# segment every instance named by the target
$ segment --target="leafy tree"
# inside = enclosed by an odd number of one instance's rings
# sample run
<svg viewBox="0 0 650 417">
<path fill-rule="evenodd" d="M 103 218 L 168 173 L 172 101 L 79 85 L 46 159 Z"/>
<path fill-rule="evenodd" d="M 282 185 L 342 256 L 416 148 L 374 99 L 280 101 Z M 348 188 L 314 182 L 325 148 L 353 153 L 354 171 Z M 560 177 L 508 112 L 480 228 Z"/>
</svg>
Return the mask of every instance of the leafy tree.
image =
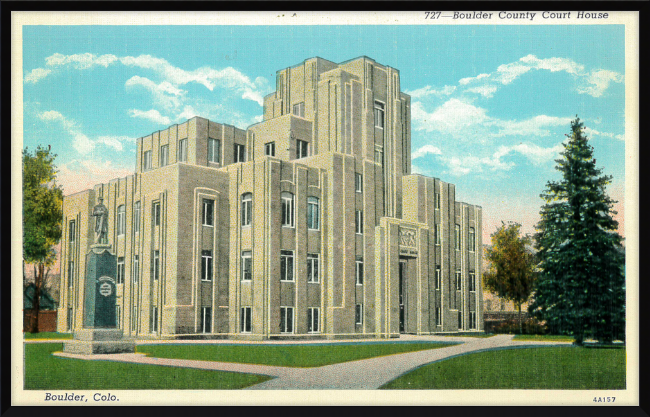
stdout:
<svg viewBox="0 0 650 417">
<path fill-rule="evenodd" d="M 535 274 L 535 261 L 530 249 L 531 239 L 527 236 L 521 236 L 520 231 L 521 225 L 516 223 L 504 224 L 491 235 L 492 246 L 486 250 L 486 258 L 490 263 L 490 268 L 484 275 L 484 285 L 487 290 L 494 293 L 501 297 L 514 302 L 518 308 L 519 329 L 522 334 L 521 305 L 528 300 L 532 291 Z"/>
<path fill-rule="evenodd" d="M 602 175 L 602 170 L 596 167 L 593 150 L 584 134 L 582 122 L 577 117 L 571 124 L 571 131 L 556 168 L 563 175 L 560 181 L 550 181 L 541 196 L 545 203 L 541 210 L 541 219 L 536 228 L 535 241 L 540 272 L 534 295 L 534 301 L 528 309 L 538 318 L 546 321 L 553 332 L 574 335 L 577 344 L 581 344 L 586 337 L 591 336 L 602 342 L 609 342 L 615 337 L 623 338 L 625 323 L 625 295 L 624 250 L 621 244 L 622 238 L 616 231 L 618 224 L 612 217 L 614 201 L 606 194 L 605 188 L 611 181 L 611 176 Z"/>
<path fill-rule="evenodd" d="M 35 294 L 32 313 L 33 317 L 28 330 L 33 333 L 38 332 L 38 316 L 41 292 L 47 278 L 45 268 L 51 266 L 55 261 L 56 257 L 54 246 L 59 242 L 61 235 L 62 205 L 63 191 L 56 183 L 56 169 L 54 162 L 56 155 L 51 153 L 50 147 L 46 148 L 39 146 L 32 154 L 26 147 L 23 151 L 23 258 L 25 263 L 34 264 Z"/>
</svg>

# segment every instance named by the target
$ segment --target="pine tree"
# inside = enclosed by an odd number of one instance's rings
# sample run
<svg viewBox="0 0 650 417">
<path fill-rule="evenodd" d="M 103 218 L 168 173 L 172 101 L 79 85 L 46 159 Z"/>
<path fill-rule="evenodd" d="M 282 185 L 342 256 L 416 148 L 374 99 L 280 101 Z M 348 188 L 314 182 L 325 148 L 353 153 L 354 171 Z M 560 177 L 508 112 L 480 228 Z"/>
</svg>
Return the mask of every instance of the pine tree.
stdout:
<svg viewBox="0 0 650 417">
<path fill-rule="evenodd" d="M 593 158 L 593 149 L 588 142 L 578 117 L 571 124 L 572 131 L 555 168 L 561 172 L 562 178 L 559 182 L 550 181 L 541 196 L 545 203 L 541 210 L 541 219 L 536 228 L 535 240 L 539 273 L 534 295 L 534 300 L 529 309 L 539 319 L 545 320 L 553 332 L 574 335 L 577 344 L 581 344 L 585 338 L 592 337 L 602 342 L 610 342 L 615 338 L 623 339 L 625 327 L 625 293 L 624 250 L 621 243 L 623 238 L 616 232 L 618 224 L 612 217 L 614 201 L 606 194 L 605 189 L 613 177 L 604 175 Z"/>
</svg>

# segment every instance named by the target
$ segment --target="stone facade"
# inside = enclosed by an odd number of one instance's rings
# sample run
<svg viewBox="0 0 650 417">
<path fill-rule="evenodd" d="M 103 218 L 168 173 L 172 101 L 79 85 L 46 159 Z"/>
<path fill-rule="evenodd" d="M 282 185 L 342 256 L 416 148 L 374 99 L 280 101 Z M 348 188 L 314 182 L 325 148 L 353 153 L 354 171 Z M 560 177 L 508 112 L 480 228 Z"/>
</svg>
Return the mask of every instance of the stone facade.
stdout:
<svg viewBox="0 0 650 417">
<path fill-rule="evenodd" d="M 253 339 L 292 337 L 398 337 L 400 333 L 424 334 L 482 330 L 481 254 L 481 207 L 455 201 L 455 185 L 411 172 L 410 97 L 400 91 L 399 71 L 363 57 L 338 64 L 317 57 L 277 72 L 276 91 L 264 98 L 264 120 L 244 130 L 198 117 L 138 139 L 135 174 L 98 185 L 92 189 L 65 197 L 61 292 L 58 331 L 70 331 L 82 328 L 83 292 L 79 277 L 95 233 L 91 210 L 101 196 L 109 210 L 108 240 L 118 258 L 118 323 L 126 335 L 157 338 L 202 336 Z"/>
</svg>

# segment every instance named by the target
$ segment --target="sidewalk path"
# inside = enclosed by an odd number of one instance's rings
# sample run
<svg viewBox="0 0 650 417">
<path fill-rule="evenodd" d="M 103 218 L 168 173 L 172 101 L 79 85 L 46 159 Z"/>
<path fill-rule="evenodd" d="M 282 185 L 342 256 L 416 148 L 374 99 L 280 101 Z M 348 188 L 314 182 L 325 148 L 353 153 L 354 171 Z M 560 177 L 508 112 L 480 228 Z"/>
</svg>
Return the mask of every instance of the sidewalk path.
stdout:
<svg viewBox="0 0 650 417">
<path fill-rule="evenodd" d="M 412 341 L 461 342 L 458 345 L 442 348 L 384 356 L 311 368 L 297 368 L 276 366 L 192 360 L 157 358 L 135 353 L 125 354 L 80 355 L 57 352 L 56 356 L 89 360 L 103 360 L 133 363 L 192 368 L 268 375 L 276 378 L 247 388 L 252 390 L 263 389 L 277 390 L 282 389 L 348 389 L 363 390 L 376 389 L 390 381 L 410 371 L 423 365 L 465 354 L 487 350 L 523 347 L 570 345 L 570 342 L 552 342 L 514 341 L 512 335 L 499 335 L 487 338 L 424 336 L 403 335 L 399 341 Z"/>
</svg>

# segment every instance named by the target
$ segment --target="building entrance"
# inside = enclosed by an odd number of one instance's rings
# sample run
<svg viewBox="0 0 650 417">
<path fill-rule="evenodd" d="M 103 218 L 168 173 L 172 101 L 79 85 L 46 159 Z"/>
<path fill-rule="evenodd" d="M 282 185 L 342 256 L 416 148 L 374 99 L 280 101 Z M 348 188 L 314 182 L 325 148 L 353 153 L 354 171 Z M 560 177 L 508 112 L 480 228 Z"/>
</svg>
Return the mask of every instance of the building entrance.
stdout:
<svg viewBox="0 0 650 417">
<path fill-rule="evenodd" d="M 400 333 L 405 333 L 406 308 L 405 308 L 407 295 L 406 286 L 406 276 L 407 264 L 406 260 L 400 260 L 399 265 L 399 329 Z"/>
</svg>

